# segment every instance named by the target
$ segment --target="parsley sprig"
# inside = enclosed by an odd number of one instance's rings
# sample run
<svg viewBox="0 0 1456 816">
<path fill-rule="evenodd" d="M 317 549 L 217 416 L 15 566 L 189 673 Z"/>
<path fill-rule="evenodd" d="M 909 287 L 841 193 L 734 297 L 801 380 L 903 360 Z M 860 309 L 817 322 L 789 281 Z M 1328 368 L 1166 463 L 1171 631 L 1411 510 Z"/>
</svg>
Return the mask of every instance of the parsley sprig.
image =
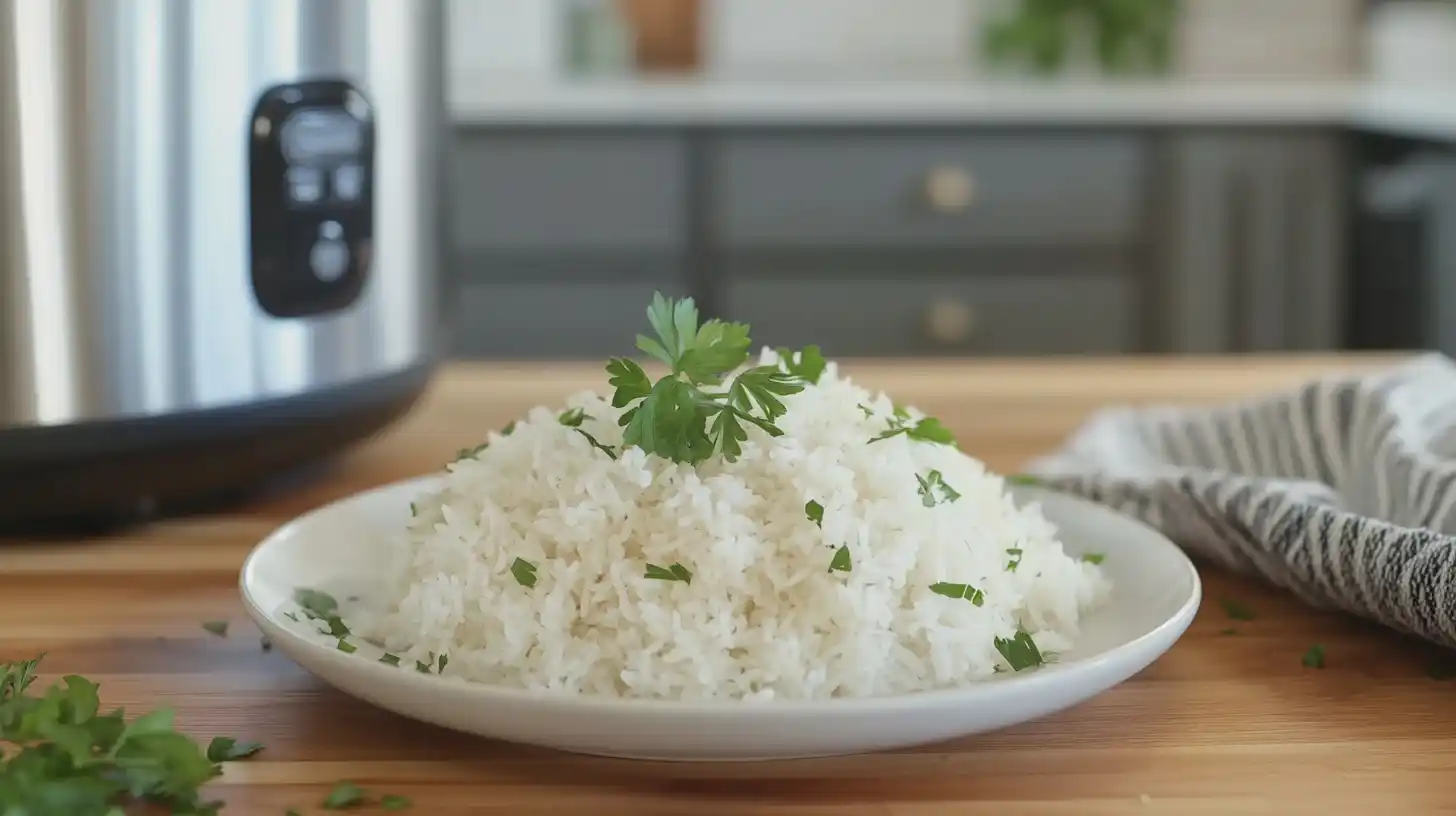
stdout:
<svg viewBox="0 0 1456 816">
<path fill-rule="evenodd" d="M 789 363 L 751 367 L 738 374 L 723 388 L 726 377 L 746 362 L 751 344 L 748 325 L 712 319 L 700 324 L 694 299 L 670 300 L 658 292 L 646 312 L 656 337 L 638 335 L 637 348 L 669 367 L 669 373 L 654 384 L 640 365 L 628 358 L 614 357 L 608 363 L 609 382 L 615 389 L 611 405 L 618 408 L 632 406 L 618 418 L 624 429 L 623 446 L 633 446 L 675 462 L 698 463 L 718 454 L 733 462 L 742 454 L 741 443 L 747 439 L 747 425 L 754 425 L 775 438 L 784 432 L 773 423 L 787 412 L 781 398 L 802 391 L 816 364 L 807 353 Z M 804 374 L 789 373 L 797 365 Z"/>
<path fill-rule="evenodd" d="M 120 814 L 132 806 L 150 806 L 186 816 L 215 816 L 223 807 L 223 802 L 203 800 L 200 789 L 221 773 L 221 762 L 245 758 L 262 750 L 260 745 L 218 736 L 207 748 L 175 729 L 173 711 L 165 708 L 128 720 L 121 708 L 107 714 L 100 713 L 99 686 L 83 677 L 68 674 L 39 695 L 30 693 L 43 654 L 31 660 L 0 664 L 0 814 Z"/>
</svg>

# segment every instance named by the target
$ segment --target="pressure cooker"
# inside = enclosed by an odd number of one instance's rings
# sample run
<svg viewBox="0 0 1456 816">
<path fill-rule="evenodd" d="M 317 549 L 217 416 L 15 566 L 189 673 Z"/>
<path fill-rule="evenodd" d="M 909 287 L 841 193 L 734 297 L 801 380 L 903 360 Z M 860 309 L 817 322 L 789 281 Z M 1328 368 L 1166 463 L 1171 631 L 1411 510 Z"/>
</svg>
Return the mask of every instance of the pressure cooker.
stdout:
<svg viewBox="0 0 1456 816">
<path fill-rule="evenodd" d="M 281 474 L 336 453 L 398 420 L 429 383 L 444 345 L 440 280 L 446 149 L 443 9 L 440 0 L 0 0 L 0 524 L 149 515 L 225 500 Z"/>
</svg>

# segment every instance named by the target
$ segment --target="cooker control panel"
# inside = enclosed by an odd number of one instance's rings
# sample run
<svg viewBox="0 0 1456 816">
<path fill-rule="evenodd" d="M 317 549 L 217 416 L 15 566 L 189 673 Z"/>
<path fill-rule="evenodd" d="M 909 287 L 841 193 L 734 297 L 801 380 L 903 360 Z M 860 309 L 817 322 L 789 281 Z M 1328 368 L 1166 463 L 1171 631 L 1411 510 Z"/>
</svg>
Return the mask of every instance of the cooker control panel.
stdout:
<svg viewBox="0 0 1456 816">
<path fill-rule="evenodd" d="M 254 110 L 250 131 L 250 217 L 252 285 L 259 304 L 268 313 L 279 318 L 307 317 L 344 309 L 358 298 L 369 271 L 373 244 L 374 124 L 372 108 L 363 94 L 345 81 L 313 81 L 269 87 L 261 96 Z"/>
</svg>

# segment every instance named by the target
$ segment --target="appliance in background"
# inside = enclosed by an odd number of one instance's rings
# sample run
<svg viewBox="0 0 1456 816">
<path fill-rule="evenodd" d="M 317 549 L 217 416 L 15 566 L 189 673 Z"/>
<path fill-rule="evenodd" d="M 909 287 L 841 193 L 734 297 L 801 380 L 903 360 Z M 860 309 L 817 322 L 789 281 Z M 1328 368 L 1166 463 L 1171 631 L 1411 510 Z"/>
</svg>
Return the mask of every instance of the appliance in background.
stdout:
<svg viewBox="0 0 1456 816">
<path fill-rule="evenodd" d="M 418 399 L 447 341 L 440 334 L 445 142 L 444 13 L 439 0 L 311 0 L 307 2 L 154 2 L 138 0 L 0 0 L 0 522 L 7 526 L 181 509 L 253 486 L 267 477 L 339 450 L 390 423 Z"/>
<path fill-rule="evenodd" d="M 1356 179 L 1352 237 L 1347 346 L 1361 350 L 1393 350 L 1428 349 L 1456 357 L 1456 146 L 1366 132 L 1357 137 L 1354 154 Z"/>
</svg>

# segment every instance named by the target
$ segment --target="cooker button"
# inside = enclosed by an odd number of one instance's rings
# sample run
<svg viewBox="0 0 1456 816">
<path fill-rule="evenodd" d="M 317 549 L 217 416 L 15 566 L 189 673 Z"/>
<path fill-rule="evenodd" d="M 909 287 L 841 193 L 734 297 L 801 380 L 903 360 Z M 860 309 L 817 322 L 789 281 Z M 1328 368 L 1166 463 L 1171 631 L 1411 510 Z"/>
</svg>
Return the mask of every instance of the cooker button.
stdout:
<svg viewBox="0 0 1456 816">
<path fill-rule="evenodd" d="M 348 245 L 344 241 L 333 238 L 322 237 L 316 241 L 310 251 L 309 261 L 312 272 L 317 279 L 326 283 L 331 283 L 341 278 L 348 268 L 350 257 Z"/>
<path fill-rule="evenodd" d="M 290 200 L 298 204 L 313 204 L 321 200 L 323 196 L 323 180 L 322 175 L 318 170 L 308 167 L 295 166 L 288 169 L 287 176 Z"/>
<path fill-rule="evenodd" d="M 333 192 L 336 198 L 343 201 L 356 201 L 362 196 L 363 188 L 363 169 L 360 165 L 349 164 L 338 167 L 334 172 L 332 179 Z"/>
</svg>

